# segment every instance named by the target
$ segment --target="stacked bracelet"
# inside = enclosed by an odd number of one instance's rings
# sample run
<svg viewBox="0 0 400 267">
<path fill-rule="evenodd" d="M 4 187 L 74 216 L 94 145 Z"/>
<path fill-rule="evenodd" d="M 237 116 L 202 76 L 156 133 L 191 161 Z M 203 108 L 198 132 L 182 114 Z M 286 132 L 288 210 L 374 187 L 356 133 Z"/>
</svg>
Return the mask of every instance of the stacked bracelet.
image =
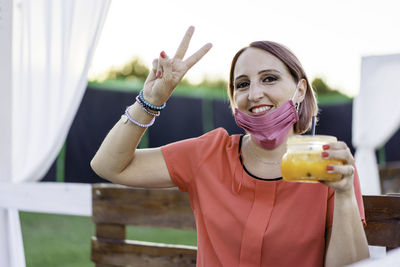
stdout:
<svg viewBox="0 0 400 267">
<path fill-rule="evenodd" d="M 130 116 L 129 112 L 130 106 L 128 106 L 125 111 L 125 114 L 128 120 L 134 124 L 140 127 L 145 128 L 149 127 L 153 125 L 155 121 L 155 117 L 154 116 L 151 122 L 147 124 L 143 124 L 136 121 Z"/>
<path fill-rule="evenodd" d="M 155 111 L 160 111 L 165 108 L 166 104 L 165 102 L 162 106 L 156 106 L 152 104 L 151 104 L 144 99 L 143 94 L 143 89 L 142 89 L 139 94 L 139 98 L 141 103 L 145 106 L 146 109 L 149 109 Z"/>
<path fill-rule="evenodd" d="M 136 100 L 140 105 L 144 111 L 148 114 L 152 116 L 158 117 L 160 115 L 160 111 L 156 112 L 153 112 L 147 109 L 144 103 L 140 100 L 139 95 L 138 97 L 137 95 Z"/>
<path fill-rule="evenodd" d="M 139 94 L 136 98 L 136 100 L 140 105 L 143 110 L 148 114 L 152 116 L 154 116 L 151 122 L 147 124 L 143 124 L 138 122 L 131 117 L 129 113 L 130 106 L 127 107 L 125 111 L 125 115 L 126 117 L 124 123 L 128 122 L 126 121 L 128 120 L 134 124 L 140 127 L 146 128 L 151 126 L 155 123 L 155 118 L 159 116 L 160 115 L 160 111 L 165 108 L 166 104 L 165 102 L 162 106 L 156 106 L 151 104 L 144 99 L 143 94 L 143 90 L 141 90 Z"/>
</svg>

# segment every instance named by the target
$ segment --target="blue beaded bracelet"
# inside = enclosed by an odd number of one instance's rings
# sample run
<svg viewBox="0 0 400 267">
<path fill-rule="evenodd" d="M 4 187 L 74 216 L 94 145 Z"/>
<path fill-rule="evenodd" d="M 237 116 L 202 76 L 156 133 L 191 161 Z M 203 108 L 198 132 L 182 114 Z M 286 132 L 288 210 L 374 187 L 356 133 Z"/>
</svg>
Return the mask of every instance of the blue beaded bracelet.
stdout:
<svg viewBox="0 0 400 267">
<path fill-rule="evenodd" d="M 163 110 L 166 106 L 166 103 L 165 103 L 161 106 L 156 106 L 152 104 L 151 104 L 144 99 L 143 94 L 143 89 L 142 89 L 139 94 L 139 98 L 143 105 L 148 109 L 155 111 L 159 111 Z"/>
<path fill-rule="evenodd" d="M 139 96 L 136 96 L 136 100 L 140 105 L 142 109 L 143 110 L 148 114 L 152 116 L 158 117 L 159 115 L 160 117 L 160 111 L 156 112 L 148 110 L 141 100 L 140 100 Z"/>
<path fill-rule="evenodd" d="M 147 124 L 143 124 L 138 122 L 131 117 L 129 113 L 129 110 L 130 106 L 128 106 L 125 111 L 125 114 L 128 120 L 134 124 L 140 127 L 145 128 L 152 126 L 154 124 L 156 116 L 155 118 L 154 116 L 151 122 Z"/>
</svg>

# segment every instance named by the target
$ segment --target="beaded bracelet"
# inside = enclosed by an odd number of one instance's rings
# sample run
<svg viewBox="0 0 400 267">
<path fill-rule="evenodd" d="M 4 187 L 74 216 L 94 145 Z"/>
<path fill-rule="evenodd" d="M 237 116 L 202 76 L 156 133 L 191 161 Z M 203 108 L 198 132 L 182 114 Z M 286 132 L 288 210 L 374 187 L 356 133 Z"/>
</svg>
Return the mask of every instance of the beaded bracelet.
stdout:
<svg viewBox="0 0 400 267">
<path fill-rule="evenodd" d="M 157 117 L 160 116 L 160 111 L 159 111 L 156 113 L 148 110 L 142 101 L 140 100 L 139 96 L 136 96 L 136 100 L 140 105 L 145 112 L 150 115 L 153 116 Z"/>
<path fill-rule="evenodd" d="M 144 99 L 143 94 L 143 89 L 142 89 L 139 94 L 139 98 L 140 100 L 146 108 L 146 109 L 150 109 L 154 111 L 160 111 L 166 107 L 166 103 L 165 103 L 161 106 L 156 106 L 152 104 L 151 104 Z"/>
<path fill-rule="evenodd" d="M 136 121 L 130 116 L 129 112 L 130 106 L 128 106 L 125 111 L 125 114 L 129 121 L 136 125 L 140 127 L 145 128 L 152 126 L 154 124 L 156 116 L 155 118 L 154 116 L 151 122 L 147 124 L 143 124 Z"/>
</svg>

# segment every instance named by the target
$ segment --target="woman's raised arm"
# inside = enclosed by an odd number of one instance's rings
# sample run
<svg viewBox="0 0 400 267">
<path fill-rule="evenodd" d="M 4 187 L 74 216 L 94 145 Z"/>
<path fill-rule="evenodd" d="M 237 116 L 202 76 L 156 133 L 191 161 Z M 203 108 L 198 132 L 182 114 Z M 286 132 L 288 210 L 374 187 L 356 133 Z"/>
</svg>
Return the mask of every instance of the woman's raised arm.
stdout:
<svg viewBox="0 0 400 267">
<path fill-rule="evenodd" d="M 149 124 L 154 118 L 154 116 L 145 111 L 143 107 L 136 101 L 128 110 L 128 115 L 141 126 L 134 124 L 125 117 L 121 118 L 113 127 L 104 140 L 91 162 L 92 169 L 100 176 L 112 182 L 129 186 L 152 187 L 172 187 L 174 185 L 170 177 L 160 148 L 142 149 L 136 149 L 142 136 L 146 129 L 143 125 Z M 162 106 L 168 99 L 175 88 L 189 69 L 195 64 L 211 49 L 212 45 L 209 43 L 205 45 L 187 59 L 183 60 L 189 45 L 194 31 L 194 27 L 189 27 L 173 58 L 168 57 L 164 51 L 160 53 L 160 58 L 153 60 L 153 67 L 148 76 L 145 82 L 143 90 L 143 98 L 149 103 L 156 106 Z"/>
</svg>

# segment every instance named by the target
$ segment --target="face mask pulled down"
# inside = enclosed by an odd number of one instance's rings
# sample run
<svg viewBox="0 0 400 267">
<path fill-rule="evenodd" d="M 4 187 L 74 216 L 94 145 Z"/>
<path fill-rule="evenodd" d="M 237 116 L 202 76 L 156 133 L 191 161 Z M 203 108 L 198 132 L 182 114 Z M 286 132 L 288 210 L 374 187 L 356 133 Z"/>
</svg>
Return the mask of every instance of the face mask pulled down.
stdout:
<svg viewBox="0 0 400 267">
<path fill-rule="evenodd" d="M 236 108 L 235 111 L 235 120 L 238 126 L 247 132 L 250 133 L 253 139 L 257 144 L 266 149 L 274 149 L 283 143 L 293 124 L 298 121 L 298 114 L 292 98 L 276 109 L 267 113 L 262 116 L 252 116 L 245 113 Z M 297 93 L 297 89 L 295 93 Z"/>
</svg>

